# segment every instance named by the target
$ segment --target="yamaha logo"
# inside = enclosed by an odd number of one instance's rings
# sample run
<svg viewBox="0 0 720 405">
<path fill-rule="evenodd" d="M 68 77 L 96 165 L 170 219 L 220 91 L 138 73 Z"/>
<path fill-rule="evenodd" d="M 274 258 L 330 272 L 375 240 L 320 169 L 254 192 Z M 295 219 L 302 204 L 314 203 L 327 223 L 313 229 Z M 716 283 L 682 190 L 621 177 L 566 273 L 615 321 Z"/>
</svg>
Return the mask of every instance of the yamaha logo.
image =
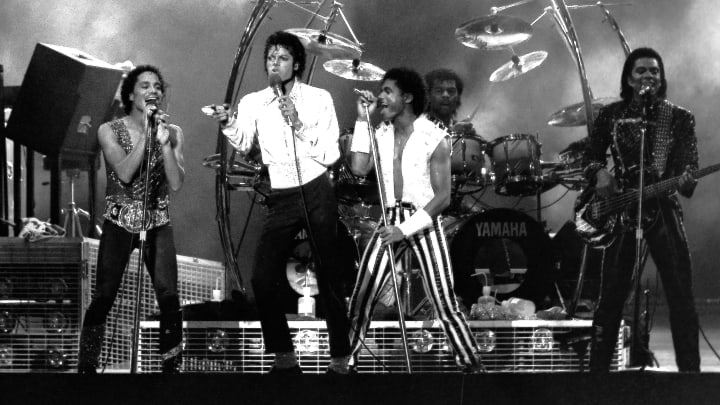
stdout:
<svg viewBox="0 0 720 405">
<path fill-rule="evenodd" d="M 478 237 L 500 237 L 504 238 L 517 237 L 527 237 L 528 235 L 526 226 L 526 222 L 477 222 L 476 225 Z"/>
</svg>

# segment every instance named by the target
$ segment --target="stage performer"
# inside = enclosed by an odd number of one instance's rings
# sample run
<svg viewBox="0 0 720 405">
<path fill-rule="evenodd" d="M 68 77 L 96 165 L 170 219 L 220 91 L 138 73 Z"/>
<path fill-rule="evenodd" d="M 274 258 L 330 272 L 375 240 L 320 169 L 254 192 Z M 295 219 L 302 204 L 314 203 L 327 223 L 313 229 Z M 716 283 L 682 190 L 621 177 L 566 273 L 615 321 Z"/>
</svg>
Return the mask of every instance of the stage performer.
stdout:
<svg viewBox="0 0 720 405">
<path fill-rule="evenodd" d="M 337 238 L 338 208 L 334 191 L 328 176 L 328 170 L 339 158 L 339 128 L 332 98 L 327 91 L 301 82 L 306 60 L 306 54 L 301 42 L 295 35 L 280 31 L 267 37 L 264 50 L 264 66 L 270 85 L 262 90 L 245 95 L 238 104 L 235 119 L 221 107 L 216 109 L 215 119 L 220 122 L 229 141 L 240 153 L 247 154 L 255 141 L 259 141 L 263 163 L 268 165 L 271 191 L 266 200 L 267 211 L 255 257 L 255 262 L 251 281 L 261 323 L 266 352 L 275 354 L 275 362 L 270 373 L 302 373 L 296 357 L 287 322 L 278 294 L 278 285 L 286 282 L 286 264 L 295 243 L 294 239 L 301 229 L 307 229 L 315 262 L 320 297 L 319 302 L 323 303 L 328 327 L 331 359 L 327 373 L 347 374 L 350 349 L 348 337 L 349 325 L 345 301 L 342 295 L 342 274 L 339 267 Z"/>
<path fill-rule="evenodd" d="M 135 68 L 128 73 L 121 86 L 121 97 L 126 116 L 103 124 L 98 128 L 98 138 L 106 164 L 107 182 L 103 227 L 99 245 L 95 294 L 85 315 L 81 334 L 78 367 L 79 373 L 96 373 L 103 340 L 107 315 L 112 307 L 132 251 L 139 246 L 139 236 L 142 231 L 147 231 L 144 253 L 144 261 L 152 280 L 160 312 L 160 348 L 163 372 L 179 372 L 181 364 L 182 319 L 177 288 L 177 265 L 173 231 L 169 215 L 169 193 L 178 191 L 184 183 L 183 133 L 180 127 L 167 122 L 168 116 L 158 109 L 164 99 L 166 84 L 158 67 L 143 65 Z M 148 192 L 145 227 L 141 226 L 144 194 Z M 146 128 L 150 129 L 151 156 L 146 155 Z M 149 182 L 146 184 L 147 159 L 150 159 Z"/>
<path fill-rule="evenodd" d="M 698 168 L 698 157 L 694 116 L 687 110 L 668 101 L 666 97 L 667 85 L 663 60 L 655 50 L 648 48 L 638 48 L 627 56 L 621 78 L 621 100 L 601 109 L 595 123 L 584 157 L 590 163 L 585 172 L 599 198 L 609 198 L 622 187 L 637 188 L 641 128 L 645 125 L 645 185 L 680 175 L 677 190 L 645 201 L 643 209 L 645 216 L 654 218 L 643 225 L 643 236 L 662 281 L 669 307 L 671 328 L 678 370 L 682 372 L 699 372 L 698 323 L 691 283 L 692 264 L 680 204 L 676 194 L 689 198 L 693 194 L 696 184 L 690 173 Z M 604 266 L 601 275 L 601 295 L 593 319 L 593 334 L 590 364 L 591 371 L 609 371 L 625 301 L 633 288 L 633 270 L 636 259 L 635 210 L 630 209 L 629 220 L 621 225 L 616 239 L 609 249 L 609 265 Z M 614 165 L 614 176 L 608 171 L 606 151 L 610 147 Z M 638 350 L 640 364 L 647 365 L 649 352 Z M 643 122 L 643 110 L 646 114 L 647 124 Z"/>
<path fill-rule="evenodd" d="M 461 105 L 461 100 L 464 88 L 464 83 L 457 73 L 450 69 L 443 68 L 429 71 L 425 76 L 425 80 L 428 90 L 428 102 L 425 110 L 429 119 L 433 121 L 442 123 L 451 135 L 456 136 L 478 137 L 484 143 L 488 142 L 478 135 L 472 123 L 467 119 L 457 121 L 457 111 Z"/>
<path fill-rule="evenodd" d="M 419 264 L 425 290 L 455 353 L 458 365 L 468 372 L 478 371 L 480 366 L 476 343 L 464 316 L 459 310 L 453 289 L 453 277 L 447 242 L 443 231 L 441 213 L 450 203 L 450 143 L 446 131 L 423 114 L 426 98 L 424 82 L 417 72 L 404 68 L 395 68 L 388 71 L 382 79 L 380 93 L 376 98 L 371 91 L 363 90 L 357 102 L 358 118 L 356 122 L 351 150 L 352 171 L 357 175 L 366 175 L 374 166 L 371 151 L 365 105 L 370 113 L 379 110 L 382 122 L 376 130 L 379 158 L 387 202 L 387 216 L 389 223 L 381 225 L 373 234 L 362 256 L 357 282 L 350 301 L 351 345 L 356 356 L 366 334 L 379 293 L 391 275 L 387 247 L 392 243 L 398 256 L 408 247 L 412 248 Z"/>
</svg>

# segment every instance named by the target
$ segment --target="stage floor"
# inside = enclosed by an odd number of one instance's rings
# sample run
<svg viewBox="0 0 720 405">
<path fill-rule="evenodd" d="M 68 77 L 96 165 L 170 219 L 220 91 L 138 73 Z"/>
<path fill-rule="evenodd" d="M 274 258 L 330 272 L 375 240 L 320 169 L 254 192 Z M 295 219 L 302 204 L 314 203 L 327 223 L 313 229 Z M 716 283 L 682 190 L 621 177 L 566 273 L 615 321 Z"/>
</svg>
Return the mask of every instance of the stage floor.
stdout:
<svg viewBox="0 0 720 405">
<path fill-rule="evenodd" d="M 665 304 L 658 304 L 656 312 L 653 318 L 653 325 L 650 335 L 650 348 L 658 362 L 660 366 L 649 369 L 655 371 L 677 372 L 675 358 L 670 329 L 668 312 Z M 698 304 L 697 308 L 701 327 L 710 343 L 716 351 L 720 351 L 720 302 L 714 301 Z M 703 337 L 701 332 L 700 339 L 701 372 L 720 372 L 720 361 Z"/>
</svg>

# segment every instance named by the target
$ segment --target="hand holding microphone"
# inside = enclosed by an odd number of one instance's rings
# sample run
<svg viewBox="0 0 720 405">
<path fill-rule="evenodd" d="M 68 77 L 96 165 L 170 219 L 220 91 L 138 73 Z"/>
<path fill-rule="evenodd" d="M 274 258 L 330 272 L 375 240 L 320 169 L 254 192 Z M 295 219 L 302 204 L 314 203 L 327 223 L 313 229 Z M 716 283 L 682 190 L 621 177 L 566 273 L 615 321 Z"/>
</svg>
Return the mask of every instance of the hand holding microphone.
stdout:
<svg viewBox="0 0 720 405">
<path fill-rule="evenodd" d="M 371 114 L 375 111 L 377 104 L 377 99 L 371 91 L 367 90 L 361 90 L 354 87 L 353 92 L 359 95 L 357 102 L 357 107 L 358 117 L 362 117 L 365 118 L 365 107 L 369 108 L 368 109 L 368 113 Z"/>
<path fill-rule="evenodd" d="M 147 117 L 149 127 L 155 129 L 156 135 L 156 139 L 161 145 L 165 145 L 169 143 L 170 133 L 167 124 L 169 119 L 169 115 L 160 109 L 157 106 L 158 98 L 153 95 L 146 97 L 145 101 L 146 119 Z"/>
<path fill-rule="evenodd" d="M 279 74 L 275 73 L 270 73 L 268 77 L 269 84 L 278 100 L 279 108 L 288 126 L 290 126 L 297 130 L 302 126 L 302 122 L 299 119 L 297 111 L 291 99 L 284 94 L 284 89 L 282 85 L 282 80 Z"/>
</svg>

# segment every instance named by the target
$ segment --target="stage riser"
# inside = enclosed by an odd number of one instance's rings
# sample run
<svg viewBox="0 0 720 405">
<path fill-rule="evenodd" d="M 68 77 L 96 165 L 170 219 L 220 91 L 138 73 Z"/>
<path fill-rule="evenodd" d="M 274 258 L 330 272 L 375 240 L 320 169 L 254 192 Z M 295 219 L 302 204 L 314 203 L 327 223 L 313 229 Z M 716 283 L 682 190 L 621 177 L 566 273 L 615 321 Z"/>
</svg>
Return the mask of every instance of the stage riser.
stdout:
<svg viewBox="0 0 720 405">
<path fill-rule="evenodd" d="M 484 367 L 490 372 L 569 372 L 585 370 L 587 365 L 591 320 L 567 321 L 470 321 L 471 328 L 480 347 L 485 350 L 482 354 Z M 184 357 L 183 372 L 267 373 L 272 365 L 274 356 L 265 354 L 261 330 L 259 322 L 184 322 Z M 453 353 L 437 321 L 409 321 L 406 326 L 413 372 L 458 372 Z M 396 322 L 373 322 L 358 361 L 358 371 L 363 373 L 405 372 L 405 360 L 400 331 Z M 323 321 L 290 321 L 290 328 L 301 367 L 305 373 L 325 373 L 329 360 L 328 335 Z M 139 370 L 145 373 L 159 372 L 161 361 L 158 350 L 158 322 L 142 322 L 140 333 Z M 627 333 L 623 326 L 619 331 L 619 337 L 611 369 L 617 370 L 626 368 L 628 356 L 624 343 Z M 488 338 L 493 333 L 494 339 Z"/>
<path fill-rule="evenodd" d="M 98 240 L 86 238 L 53 238 L 31 243 L 22 238 L 0 238 L 0 372 L 25 372 L 29 371 L 64 372 L 76 370 L 79 338 L 82 319 L 94 293 L 97 266 Z M 134 296 L 137 283 L 138 250 L 134 250 L 113 307 L 107 319 L 107 329 L 100 362 L 108 369 L 123 371 L 129 369 L 132 349 L 132 328 L 135 304 Z M 177 255 L 178 267 L 178 287 L 181 305 L 206 302 L 212 299 L 212 289 L 225 290 L 224 267 L 222 263 Z M 141 312 L 141 321 L 159 311 L 149 277 L 143 266 L 144 278 Z"/>
<path fill-rule="evenodd" d="M 109 369 L 118 370 L 129 370 L 132 351 L 132 333 L 138 270 L 138 249 L 132 252 L 128 267 L 123 276 L 121 286 L 114 304 L 107 320 L 106 334 L 100 361 Z M 206 302 L 212 300 L 212 290 L 216 288 L 225 291 L 225 271 L 223 263 L 178 255 L 177 259 L 178 267 L 178 291 L 180 299 L 182 305 Z M 143 264 L 143 285 L 141 298 L 140 319 L 145 320 L 159 312 L 153 288 L 145 266 Z M 89 251 L 88 294 L 86 301 L 89 305 L 91 297 L 94 293 L 97 268 L 97 257 L 99 245 L 99 241 L 95 239 L 85 238 Z"/>
</svg>

